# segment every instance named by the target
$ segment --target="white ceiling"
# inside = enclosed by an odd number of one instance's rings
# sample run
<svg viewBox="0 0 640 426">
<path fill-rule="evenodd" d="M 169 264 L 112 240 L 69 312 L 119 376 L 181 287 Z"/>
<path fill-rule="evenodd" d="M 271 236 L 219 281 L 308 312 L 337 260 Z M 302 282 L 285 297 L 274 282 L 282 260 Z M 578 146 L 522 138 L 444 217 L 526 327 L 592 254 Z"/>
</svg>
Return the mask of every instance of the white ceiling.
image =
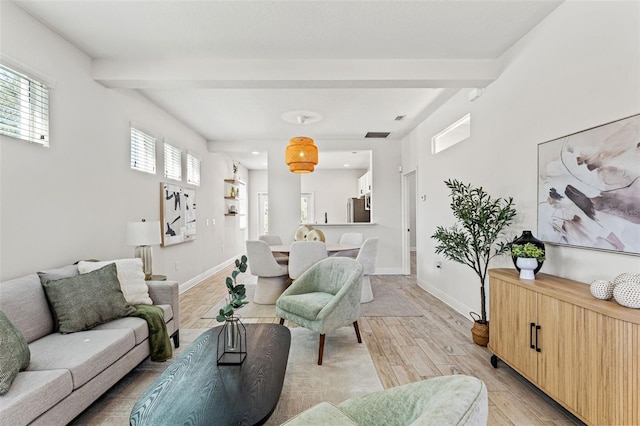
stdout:
<svg viewBox="0 0 640 426">
<path fill-rule="evenodd" d="M 216 0 L 133 1 L 13 0 L 22 8 L 93 58 L 93 77 L 107 87 L 136 89 L 210 141 L 230 141 L 235 142 L 286 139 L 302 134 L 320 140 L 362 139 L 366 132 L 391 132 L 390 138 L 399 139 L 405 136 L 459 88 L 485 87 L 499 75 L 501 55 L 556 8 L 562 1 L 518 0 L 431 0 L 415 1 L 371 0 L 224 1 Z M 308 110 L 322 115 L 320 122 L 302 125 L 284 122 L 281 115 L 290 110 Z M 248 161 L 257 156 L 248 155 L 246 166 L 260 168 L 262 160 Z M 400 115 L 407 116 L 401 121 L 393 120 Z"/>
</svg>

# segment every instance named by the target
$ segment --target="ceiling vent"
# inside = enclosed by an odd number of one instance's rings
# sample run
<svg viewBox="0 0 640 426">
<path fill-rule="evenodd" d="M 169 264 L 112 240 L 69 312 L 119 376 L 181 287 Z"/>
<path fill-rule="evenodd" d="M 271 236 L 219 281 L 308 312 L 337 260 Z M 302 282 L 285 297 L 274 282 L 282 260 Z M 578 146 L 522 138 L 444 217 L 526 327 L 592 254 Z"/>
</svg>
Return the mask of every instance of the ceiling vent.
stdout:
<svg viewBox="0 0 640 426">
<path fill-rule="evenodd" d="M 401 121 L 405 119 L 406 117 L 406 115 L 399 115 L 395 117 L 394 121 Z"/>
<path fill-rule="evenodd" d="M 367 132 L 365 136 L 365 138 L 387 138 L 390 134 L 390 132 Z"/>
</svg>

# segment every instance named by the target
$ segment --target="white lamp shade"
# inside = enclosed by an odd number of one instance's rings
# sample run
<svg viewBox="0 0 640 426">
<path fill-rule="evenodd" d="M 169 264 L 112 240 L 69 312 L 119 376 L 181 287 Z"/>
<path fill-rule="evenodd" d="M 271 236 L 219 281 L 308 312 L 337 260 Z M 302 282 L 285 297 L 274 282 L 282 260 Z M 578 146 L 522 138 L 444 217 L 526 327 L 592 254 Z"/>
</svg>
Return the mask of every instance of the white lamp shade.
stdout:
<svg viewBox="0 0 640 426">
<path fill-rule="evenodd" d="M 156 245 L 161 243 L 161 229 L 159 221 L 141 221 L 137 222 L 127 222 L 127 231 L 126 244 L 133 246 Z"/>
</svg>

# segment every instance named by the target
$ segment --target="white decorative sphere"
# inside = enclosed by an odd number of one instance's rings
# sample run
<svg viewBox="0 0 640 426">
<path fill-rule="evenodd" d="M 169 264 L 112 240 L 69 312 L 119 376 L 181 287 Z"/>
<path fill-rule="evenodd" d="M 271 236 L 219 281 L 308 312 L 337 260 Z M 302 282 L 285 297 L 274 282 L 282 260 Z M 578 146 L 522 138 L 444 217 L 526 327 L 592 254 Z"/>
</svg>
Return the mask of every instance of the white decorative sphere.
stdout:
<svg viewBox="0 0 640 426">
<path fill-rule="evenodd" d="M 590 289 L 591 293 L 595 298 L 603 300 L 610 300 L 613 296 L 615 284 L 613 282 L 606 280 L 595 280 L 590 284 Z"/>
<path fill-rule="evenodd" d="M 631 308 L 640 309 L 640 283 L 631 281 L 624 281 L 615 285 L 614 292 L 614 298 L 620 305 L 625 306 Z"/>
<path fill-rule="evenodd" d="M 631 282 L 640 283 L 640 274 L 632 273 L 622 273 L 617 276 L 614 280 L 614 285 L 616 285 L 623 282 Z"/>
</svg>

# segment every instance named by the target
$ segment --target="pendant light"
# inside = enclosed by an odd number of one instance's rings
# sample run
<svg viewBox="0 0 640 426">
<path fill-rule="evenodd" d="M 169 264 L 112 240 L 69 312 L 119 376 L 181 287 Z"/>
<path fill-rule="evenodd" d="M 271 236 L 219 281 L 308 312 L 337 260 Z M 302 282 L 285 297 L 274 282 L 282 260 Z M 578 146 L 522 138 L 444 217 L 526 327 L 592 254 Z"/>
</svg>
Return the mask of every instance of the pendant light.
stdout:
<svg viewBox="0 0 640 426">
<path fill-rule="evenodd" d="M 291 139 L 286 149 L 285 158 L 286 163 L 289 167 L 290 171 L 296 173 L 309 173 L 314 171 L 314 167 L 318 164 L 318 150 L 311 138 L 302 136 L 298 136 Z"/>
</svg>

